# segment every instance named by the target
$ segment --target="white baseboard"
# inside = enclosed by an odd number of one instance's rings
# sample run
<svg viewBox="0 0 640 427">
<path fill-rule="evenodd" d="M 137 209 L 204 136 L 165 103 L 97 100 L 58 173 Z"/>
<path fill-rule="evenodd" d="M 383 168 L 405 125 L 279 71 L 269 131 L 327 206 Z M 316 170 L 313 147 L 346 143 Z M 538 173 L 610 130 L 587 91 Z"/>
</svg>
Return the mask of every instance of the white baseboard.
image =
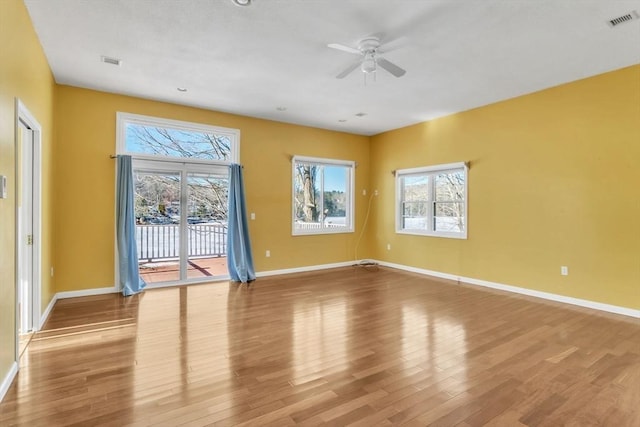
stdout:
<svg viewBox="0 0 640 427">
<path fill-rule="evenodd" d="M 117 292 L 114 286 L 107 288 L 98 288 L 74 291 L 64 291 L 56 293 L 51 300 L 42 314 L 40 318 L 40 323 L 37 330 L 41 330 L 50 315 L 57 300 L 62 299 L 70 298 L 93 295 L 97 295 Z"/>
<path fill-rule="evenodd" d="M 41 330 L 44 325 L 48 319 L 48 318 L 52 311 L 55 304 L 58 299 L 58 295 L 56 292 L 53 297 L 40 317 L 40 323 L 38 326 L 38 330 Z"/>
<path fill-rule="evenodd" d="M 18 371 L 18 363 L 14 361 L 6 375 L 2 381 L 0 385 L 0 401 L 1 403 L 5 396 L 13 382 Z"/>
<path fill-rule="evenodd" d="M 468 284 L 490 288 L 539 298 L 588 308 L 611 313 L 623 315 L 636 318 L 640 318 L 640 310 L 623 307 L 592 301 L 545 292 L 509 285 L 492 282 L 479 279 L 465 277 L 429 270 L 412 267 L 399 264 L 377 261 L 380 265 L 402 270 L 455 281 L 459 281 Z"/>
<path fill-rule="evenodd" d="M 63 291 L 57 293 L 55 299 L 62 299 L 80 297 L 85 296 L 100 295 L 105 294 L 116 293 L 119 291 L 114 287 L 106 287 L 104 288 L 97 288 L 81 290 L 73 291 Z"/>
<path fill-rule="evenodd" d="M 462 282 L 466 284 L 474 285 L 520 294 L 553 301 L 636 318 L 640 318 L 640 310 L 571 297 L 504 284 L 473 278 L 466 277 L 394 263 L 374 260 L 379 265 L 439 278 Z M 350 266 L 358 263 L 353 261 L 335 263 L 257 272 L 256 277 L 264 277 L 322 270 Z M 105 294 L 119 292 L 115 287 L 108 287 L 73 291 L 63 291 L 56 294 L 42 316 L 41 325 L 45 322 L 53 306 L 58 299 L 70 298 L 84 296 Z"/>
<path fill-rule="evenodd" d="M 351 261 L 347 262 L 344 262 L 328 264 L 301 267 L 286 269 L 274 270 L 258 272 L 256 274 L 257 278 L 270 276 L 290 274 L 295 273 L 315 271 L 342 267 L 351 266 L 357 263 L 356 261 Z"/>
</svg>

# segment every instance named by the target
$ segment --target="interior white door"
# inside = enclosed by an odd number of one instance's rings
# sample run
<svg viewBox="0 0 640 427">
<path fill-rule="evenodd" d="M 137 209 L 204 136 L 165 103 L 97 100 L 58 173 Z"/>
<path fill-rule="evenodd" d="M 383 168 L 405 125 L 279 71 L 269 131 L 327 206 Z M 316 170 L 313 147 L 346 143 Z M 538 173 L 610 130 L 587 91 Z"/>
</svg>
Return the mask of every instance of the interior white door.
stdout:
<svg viewBox="0 0 640 427">
<path fill-rule="evenodd" d="M 18 331 L 19 335 L 30 333 L 34 328 L 33 316 L 34 312 L 34 291 L 33 268 L 34 263 L 33 244 L 34 240 L 33 213 L 33 162 L 34 132 L 20 120 L 18 137 L 19 147 L 18 154 L 20 158 L 17 163 L 19 168 L 18 174 L 19 178 L 17 191 L 18 221 L 18 313 Z"/>
</svg>

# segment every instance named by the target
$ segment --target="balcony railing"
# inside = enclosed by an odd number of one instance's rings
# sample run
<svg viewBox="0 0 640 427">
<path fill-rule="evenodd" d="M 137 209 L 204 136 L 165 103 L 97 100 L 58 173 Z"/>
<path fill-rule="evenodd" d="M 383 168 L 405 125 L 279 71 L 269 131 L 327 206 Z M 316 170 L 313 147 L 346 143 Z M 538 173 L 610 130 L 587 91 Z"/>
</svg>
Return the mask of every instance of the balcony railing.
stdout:
<svg viewBox="0 0 640 427">
<path fill-rule="evenodd" d="M 180 226 L 176 224 L 167 224 L 165 225 L 136 225 L 136 238 L 138 249 L 138 260 L 149 262 L 155 260 L 180 258 Z M 227 230 L 226 224 L 188 224 L 188 257 L 221 257 L 226 256 Z"/>
<path fill-rule="evenodd" d="M 306 222 L 299 220 L 295 220 L 295 230 L 308 230 L 326 228 L 346 228 L 346 217 L 328 217 L 324 220 L 324 224 L 320 222 Z"/>
</svg>

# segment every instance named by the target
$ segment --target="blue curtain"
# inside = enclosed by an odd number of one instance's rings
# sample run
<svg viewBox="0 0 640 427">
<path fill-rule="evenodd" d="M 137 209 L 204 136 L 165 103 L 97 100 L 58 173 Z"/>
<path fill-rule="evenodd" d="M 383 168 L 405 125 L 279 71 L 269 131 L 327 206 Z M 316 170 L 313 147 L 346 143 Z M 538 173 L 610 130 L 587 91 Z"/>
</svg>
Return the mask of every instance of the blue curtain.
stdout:
<svg viewBox="0 0 640 427">
<path fill-rule="evenodd" d="M 233 281 L 245 283 L 252 281 L 256 279 L 249 236 L 245 203 L 244 188 L 242 174 L 242 167 L 237 164 L 231 164 L 230 169 L 228 223 L 227 250 L 228 257 L 227 262 L 230 276 Z"/>
<path fill-rule="evenodd" d="M 138 261 L 135 229 L 134 196 L 132 164 L 131 156 L 119 155 L 117 159 L 117 210 L 116 215 L 117 241 L 119 269 L 119 286 L 124 296 L 129 296 L 142 291 L 146 284 L 140 277 L 138 269 Z"/>
</svg>

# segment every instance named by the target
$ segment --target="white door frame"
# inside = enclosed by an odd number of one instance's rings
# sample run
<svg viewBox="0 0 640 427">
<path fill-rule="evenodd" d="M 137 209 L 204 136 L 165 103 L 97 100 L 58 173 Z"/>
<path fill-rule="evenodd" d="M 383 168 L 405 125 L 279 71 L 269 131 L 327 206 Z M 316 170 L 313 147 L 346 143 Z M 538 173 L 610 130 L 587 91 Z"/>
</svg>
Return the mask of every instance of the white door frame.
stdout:
<svg viewBox="0 0 640 427">
<path fill-rule="evenodd" d="M 142 171 L 156 173 L 177 173 L 180 177 L 180 257 L 179 255 L 180 274 L 179 279 L 163 282 L 151 283 L 147 283 L 147 289 L 192 284 L 207 281 L 220 279 L 219 275 L 212 278 L 195 278 L 189 279 L 187 276 L 187 265 L 189 260 L 188 253 L 188 225 L 187 216 L 188 212 L 187 208 L 188 198 L 188 177 L 189 173 L 203 173 L 212 174 L 225 172 L 228 174 L 229 168 L 225 165 L 202 164 L 165 160 L 158 160 L 138 159 L 134 158 L 132 164 L 133 174 L 137 171 Z M 116 265 L 117 273 L 119 276 L 119 268 L 118 259 L 116 253 Z M 117 240 L 116 245 L 117 250 Z"/>
<path fill-rule="evenodd" d="M 15 195 L 16 235 L 15 244 L 16 262 L 15 266 L 16 292 L 15 308 L 16 314 L 15 336 L 16 362 L 19 357 L 19 343 L 18 331 L 20 323 L 18 308 L 18 291 L 21 279 L 20 274 L 22 246 L 27 244 L 19 236 L 20 226 L 22 219 L 19 214 L 17 200 L 21 177 L 16 171 L 22 170 L 23 165 L 18 165 L 18 159 L 23 157 L 16 152 L 21 148 L 19 142 L 20 122 L 33 132 L 32 163 L 32 180 L 33 196 L 32 200 L 33 224 L 33 242 L 32 249 L 33 253 L 32 274 L 32 318 L 33 332 L 41 329 L 41 267 L 42 249 L 41 240 L 42 234 L 41 205 L 41 152 L 42 146 L 41 141 L 42 129 L 39 123 L 20 99 L 16 98 L 15 103 L 15 147 L 16 153 L 15 178 L 15 185 L 14 189 Z"/>
</svg>

